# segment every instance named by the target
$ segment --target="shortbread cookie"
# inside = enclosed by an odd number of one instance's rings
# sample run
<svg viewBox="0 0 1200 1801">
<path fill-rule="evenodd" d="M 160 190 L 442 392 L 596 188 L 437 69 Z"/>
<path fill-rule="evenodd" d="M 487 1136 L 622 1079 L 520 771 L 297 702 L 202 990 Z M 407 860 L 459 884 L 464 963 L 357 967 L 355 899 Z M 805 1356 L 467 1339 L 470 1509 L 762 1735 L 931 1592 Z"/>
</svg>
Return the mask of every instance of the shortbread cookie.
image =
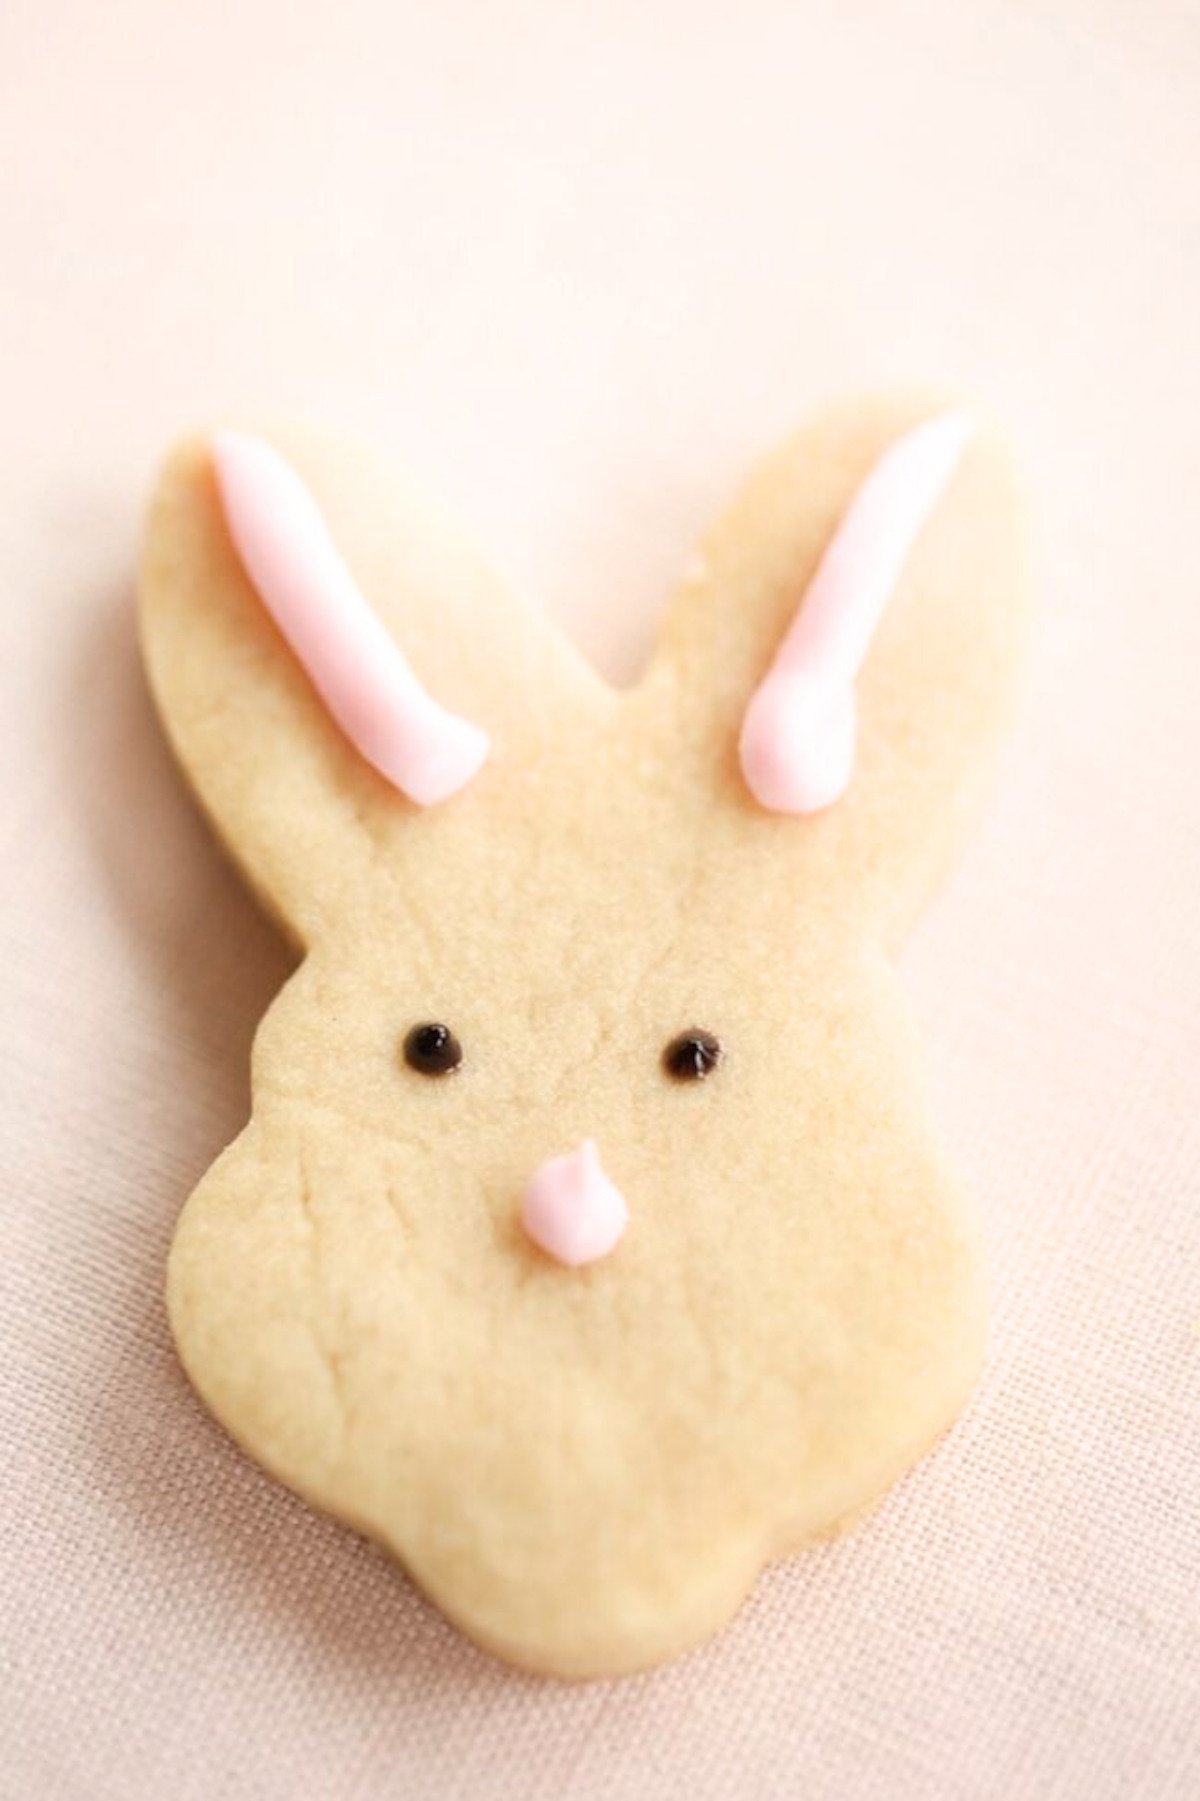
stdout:
<svg viewBox="0 0 1200 1801">
<path fill-rule="evenodd" d="M 930 406 L 881 399 L 844 405 L 770 458 L 700 547 L 640 684 L 618 694 L 362 447 L 295 433 L 221 433 L 182 445 L 161 475 L 144 544 L 141 629 L 153 690 L 176 752 L 224 842 L 303 955 L 253 1046 L 253 1118 L 187 1202 L 169 1260 L 169 1315 L 183 1362 L 206 1404 L 250 1453 L 294 1490 L 386 1546 L 465 1633 L 504 1658 L 539 1671 L 581 1677 L 633 1671 L 695 1645 L 730 1616 L 766 1561 L 822 1537 L 873 1502 L 953 1420 L 979 1367 L 984 1325 L 975 1226 L 925 1111 L 917 1043 L 890 958 L 958 843 L 1009 707 L 1026 606 L 1017 510 L 1006 460 L 986 428 Z"/>
</svg>

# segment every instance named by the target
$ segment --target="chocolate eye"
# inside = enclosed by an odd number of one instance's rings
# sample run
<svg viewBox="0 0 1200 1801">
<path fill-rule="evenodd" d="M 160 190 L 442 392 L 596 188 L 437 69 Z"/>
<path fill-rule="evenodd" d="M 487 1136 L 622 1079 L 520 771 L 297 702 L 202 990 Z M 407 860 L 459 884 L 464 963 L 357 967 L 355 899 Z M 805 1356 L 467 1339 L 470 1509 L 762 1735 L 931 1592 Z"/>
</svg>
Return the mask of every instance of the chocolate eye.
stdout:
<svg viewBox="0 0 1200 1801">
<path fill-rule="evenodd" d="M 697 1028 L 691 1028 L 672 1039 L 663 1052 L 663 1066 L 667 1074 L 679 1081 L 701 1081 L 714 1071 L 723 1059 L 724 1050 L 719 1040 L 710 1032 Z"/>
<path fill-rule="evenodd" d="M 425 1023 L 414 1026 L 408 1033 L 404 1042 L 404 1057 L 411 1068 L 425 1075 L 440 1076 L 456 1070 L 462 1062 L 462 1048 L 457 1038 L 450 1028 L 441 1023 Z"/>
</svg>

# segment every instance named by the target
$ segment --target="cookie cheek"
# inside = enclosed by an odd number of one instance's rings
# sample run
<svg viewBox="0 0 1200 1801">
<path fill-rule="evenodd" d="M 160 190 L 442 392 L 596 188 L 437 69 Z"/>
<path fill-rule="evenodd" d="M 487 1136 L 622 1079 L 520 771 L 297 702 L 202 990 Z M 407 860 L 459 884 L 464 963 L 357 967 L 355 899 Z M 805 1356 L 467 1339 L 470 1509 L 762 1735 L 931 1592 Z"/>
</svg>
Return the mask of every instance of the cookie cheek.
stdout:
<svg viewBox="0 0 1200 1801">
<path fill-rule="evenodd" d="M 316 1307 L 311 1223 L 298 1196 L 295 1167 L 267 1156 L 258 1129 L 252 1124 L 213 1166 L 188 1201 L 177 1227 L 168 1265 L 167 1304 L 172 1332 L 188 1376 L 206 1404 L 237 1441 L 276 1474 L 285 1478 L 315 1496 L 332 1477 L 340 1454 L 343 1424 L 336 1372 L 322 1338 Z"/>
</svg>

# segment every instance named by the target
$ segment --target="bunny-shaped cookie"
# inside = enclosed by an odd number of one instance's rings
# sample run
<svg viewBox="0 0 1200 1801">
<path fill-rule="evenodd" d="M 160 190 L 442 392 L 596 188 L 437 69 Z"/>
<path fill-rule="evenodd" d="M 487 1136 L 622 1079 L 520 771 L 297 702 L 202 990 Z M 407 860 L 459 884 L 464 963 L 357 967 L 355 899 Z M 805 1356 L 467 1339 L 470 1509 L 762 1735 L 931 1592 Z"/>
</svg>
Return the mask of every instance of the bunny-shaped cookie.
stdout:
<svg viewBox="0 0 1200 1801">
<path fill-rule="evenodd" d="M 183 1363 L 211 1411 L 267 1470 L 395 1553 L 434 1601 L 480 1644 L 527 1668 L 573 1676 L 630 1672 L 694 1645 L 727 1619 L 767 1560 L 825 1535 L 872 1503 L 952 1421 L 978 1369 L 983 1315 L 974 1231 L 962 1194 L 925 1117 L 915 1038 L 889 958 L 957 843 L 1008 707 L 1026 610 L 1017 508 L 1005 459 L 988 432 L 908 401 L 876 400 L 837 409 L 768 461 L 701 546 L 640 685 L 618 694 L 362 450 L 298 435 L 193 441 L 170 458 L 154 498 L 143 557 L 142 634 L 153 690 L 175 749 L 221 835 L 303 958 L 260 1026 L 253 1052 L 253 1118 L 188 1200 L 170 1256 L 168 1308 Z"/>
</svg>

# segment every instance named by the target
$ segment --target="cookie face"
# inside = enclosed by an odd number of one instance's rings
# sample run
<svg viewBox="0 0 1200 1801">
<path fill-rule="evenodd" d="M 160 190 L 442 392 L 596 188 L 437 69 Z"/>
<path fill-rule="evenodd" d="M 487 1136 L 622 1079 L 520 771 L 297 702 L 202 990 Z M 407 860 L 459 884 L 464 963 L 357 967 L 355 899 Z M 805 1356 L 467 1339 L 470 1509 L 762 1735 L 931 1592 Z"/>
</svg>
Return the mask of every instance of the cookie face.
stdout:
<svg viewBox="0 0 1200 1801">
<path fill-rule="evenodd" d="M 873 401 L 833 413 L 768 462 L 700 549 L 642 683 L 617 695 L 360 447 L 273 436 L 387 634 L 379 690 L 449 726 L 445 757 L 402 728 L 356 743 L 360 723 L 290 615 L 279 630 L 207 441 L 183 446 L 164 471 L 148 523 L 142 586 L 142 634 L 155 697 L 183 766 L 246 876 L 304 953 L 253 1047 L 253 1119 L 188 1200 L 171 1255 L 167 1300 L 180 1355 L 204 1401 L 249 1452 L 294 1489 L 388 1547 L 443 1610 L 485 1647 L 534 1670 L 577 1676 L 632 1671 L 694 1645 L 727 1619 L 766 1560 L 821 1536 L 874 1501 L 953 1419 L 977 1370 L 983 1332 L 978 1263 L 969 1211 L 926 1121 L 914 1036 L 888 955 L 950 857 L 1004 718 L 1021 637 L 1023 582 L 1008 467 L 983 430 L 961 448 L 853 668 L 801 654 L 833 716 L 853 694 L 849 760 L 815 727 L 755 794 L 747 766 L 748 712 L 817 588 L 812 577 L 882 456 L 934 409 Z M 801 813 L 770 804 L 802 790 L 822 803 Z M 452 791 L 413 799 L 408 780 Z"/>
</svg>

